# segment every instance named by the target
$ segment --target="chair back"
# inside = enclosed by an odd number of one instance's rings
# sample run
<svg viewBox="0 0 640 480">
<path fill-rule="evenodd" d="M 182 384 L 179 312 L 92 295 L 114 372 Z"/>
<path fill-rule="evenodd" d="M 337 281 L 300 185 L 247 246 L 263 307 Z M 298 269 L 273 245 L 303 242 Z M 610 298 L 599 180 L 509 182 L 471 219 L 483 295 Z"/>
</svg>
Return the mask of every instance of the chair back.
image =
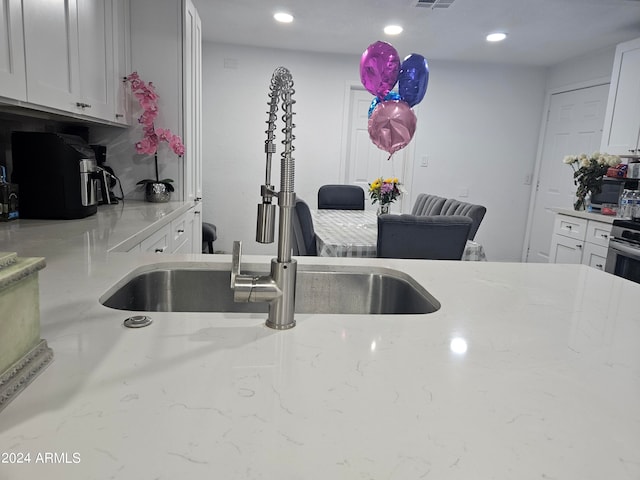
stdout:
<svg viewBox="0 0 640 480">
<path fill-rule="evenodd" d="M 383 258 L 398 258 L 448 260 L 461 260 L 472 223 L 472 219 L 465 216 L 419 216 L 402 214 L 404 215 L 379 215 L 378 221 L 377 256 Z"/>
<path fill-rule="evenodd" d="M 476 234 L 486 212 L 486 207 L 459 201 L 455 199 L 447 199 L 444 204 L 441 211 L 440 215 L 463 215 L 471 218 L 473 222 L 469 234 L 468 239 L 473 240 Z"/>
<path fill-rule="evenodd" d="M 412 208 L 411 215 L 420 215 L 424 216 L 439 215 L 446 200 L 446 198 L 431 194 L 421 193 L 417 197 Z"/>
<path fill-rule="evenodd" d="M 300 199 L 297 199 L 294 209 L 293 220 L 293 237 L 292 241 L 293 255 L 304 256 L 317 256 L 315 233 L 311 213 L 307 203 Z"/>
<path fill-rule="evenodd" d="M 353 210 L 365 210 L 365 198 L 364 191 L 360 186 L 354 185 L 322 185 L 318 191 L 318 209 Z"/>
</svg>

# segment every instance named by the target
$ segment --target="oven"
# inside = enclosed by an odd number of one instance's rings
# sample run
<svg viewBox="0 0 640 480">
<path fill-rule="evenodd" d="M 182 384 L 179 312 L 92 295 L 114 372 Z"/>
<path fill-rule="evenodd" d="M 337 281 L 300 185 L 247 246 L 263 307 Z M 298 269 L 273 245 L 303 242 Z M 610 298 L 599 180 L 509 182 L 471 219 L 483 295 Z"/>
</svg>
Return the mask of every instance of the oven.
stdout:
<svg viewBox="0 0 640 480">
<path fill-rule="evenodd" d="M 640 284 L 640 221 L 634 220 L 621 220 L 614 220 L 610 238 L 609 245 L 605 267 L 605 271 Z"/>
</svg>

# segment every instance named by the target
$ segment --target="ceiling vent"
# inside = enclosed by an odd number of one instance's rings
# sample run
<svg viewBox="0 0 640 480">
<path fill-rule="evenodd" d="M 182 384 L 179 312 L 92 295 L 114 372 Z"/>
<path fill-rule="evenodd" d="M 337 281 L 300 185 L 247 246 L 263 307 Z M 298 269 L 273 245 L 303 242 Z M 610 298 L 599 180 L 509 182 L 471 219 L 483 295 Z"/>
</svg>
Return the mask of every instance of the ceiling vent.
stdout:
<svg viewBox="0 0 640 480">
<path fill-rule="evenodd" d="M 416 0 L 415 5 L 417 7 L 436 9 L 441 9 L 450 7 L 455 0 Z"/>
</svg>

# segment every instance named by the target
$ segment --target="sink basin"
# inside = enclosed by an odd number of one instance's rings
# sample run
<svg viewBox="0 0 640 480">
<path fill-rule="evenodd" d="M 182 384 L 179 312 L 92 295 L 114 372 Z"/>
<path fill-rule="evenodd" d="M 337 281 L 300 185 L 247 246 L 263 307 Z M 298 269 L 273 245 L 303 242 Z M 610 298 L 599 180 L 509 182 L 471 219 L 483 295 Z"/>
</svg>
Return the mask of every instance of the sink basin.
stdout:
<svg viewBox="0 0 640 480">
<path fill-rule="evenodd" d="M 411 277 L 399 271 L 382 268 L 378 269 L 347 267 L 330 267 L 299 265 L 297 276 L 295 313 L 338 314 L 425 314 L 437 311 L 441 304 Z M 230 312 L 253 313 L 268 312 L 267 303 L 236 303 L 233 299 L 233 292 L 230 287 L 230 271 L 220 264 L 219 268 L 195 264 L 185 267 L 185 265 L 158 264 L 134 270 L 101 297 L 99 302 L 108 307 L 121 310 L 176 312 Z M 244 273 L 265 274 L 266 266 L 264 271 L 252 270 Z"/>
</svg>

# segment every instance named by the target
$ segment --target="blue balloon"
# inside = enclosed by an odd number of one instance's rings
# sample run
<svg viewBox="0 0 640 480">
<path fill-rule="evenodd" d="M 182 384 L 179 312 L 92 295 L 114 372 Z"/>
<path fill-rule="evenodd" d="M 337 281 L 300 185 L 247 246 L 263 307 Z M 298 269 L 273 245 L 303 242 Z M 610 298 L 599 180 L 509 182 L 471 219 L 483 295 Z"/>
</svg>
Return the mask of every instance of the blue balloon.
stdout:
<svg viewBox="0 0 640 480">
<path fill-rule="evenodd" d="M 401 100 L 399 93 L 392 91 L 391 91 L 384 97 L 384 101 L 393 100 Z M 380 102 L 380 100 L 376 97 L 374 97 L 373 101 L 372 101 L 368 111 L 368 118 L 370 118 L 373 112 L 377 106 Z"/>
<path fill-rule="evenodd" d="M 406 57 L 401 65 L 398 80 L 398 90 L 401 99 L 406 102 L 412 107 L 420 102 L 424 97 L 428 85 L 429 73 L 427 61 L 423 56 L 414 53 Z"/>
</svg>

